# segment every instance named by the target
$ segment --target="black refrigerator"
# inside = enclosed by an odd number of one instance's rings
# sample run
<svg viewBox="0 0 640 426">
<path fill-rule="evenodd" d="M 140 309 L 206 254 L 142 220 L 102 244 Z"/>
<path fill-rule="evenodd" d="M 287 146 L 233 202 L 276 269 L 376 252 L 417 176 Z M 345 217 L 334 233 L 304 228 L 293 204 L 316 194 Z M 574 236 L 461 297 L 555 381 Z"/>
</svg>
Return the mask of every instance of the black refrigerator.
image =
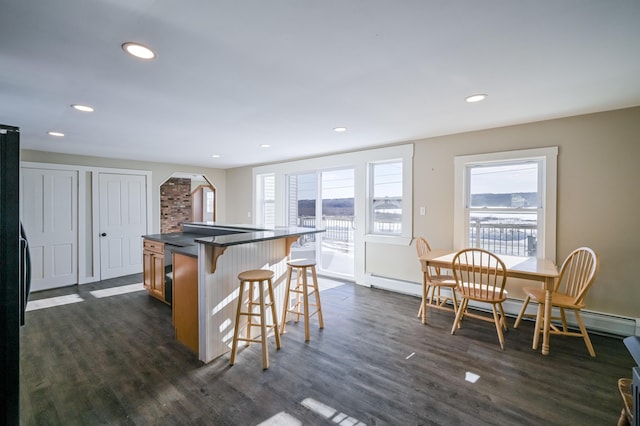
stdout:
<svg viewBox="0 0 640 426">
<path fill-rule="evenodd" d="M 29 252 L 25 233 L 20 224 L 19 191 L 20 185 L 20 134 L 18 128 L 0 124 L 0 323 L 0 360 L 1 364 L 0 385 L 0 425 L 19 425 L 19 405 L 20 327 L 25 321 L 25 309 L 29 293 L 30 277 Z"/>
</svg>

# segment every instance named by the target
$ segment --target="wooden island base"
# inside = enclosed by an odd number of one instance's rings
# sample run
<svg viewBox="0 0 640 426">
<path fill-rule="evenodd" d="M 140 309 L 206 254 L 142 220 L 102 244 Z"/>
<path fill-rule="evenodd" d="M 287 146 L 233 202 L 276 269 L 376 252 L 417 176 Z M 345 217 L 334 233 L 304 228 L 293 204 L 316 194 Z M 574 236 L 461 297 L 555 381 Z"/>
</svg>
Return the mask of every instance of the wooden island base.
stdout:
<svg viewBox="0 0 640 426">
<path fill-rule="evenodd" d="M 176 335 L 176 339 L 192 350 L 195 354 L 199 354 L 198 299 L 198 262 L 197 257 L 178 253 L 173 253 L 174 276 L 173 277 L 173 296 L 172 319 Z"/>
</svg>

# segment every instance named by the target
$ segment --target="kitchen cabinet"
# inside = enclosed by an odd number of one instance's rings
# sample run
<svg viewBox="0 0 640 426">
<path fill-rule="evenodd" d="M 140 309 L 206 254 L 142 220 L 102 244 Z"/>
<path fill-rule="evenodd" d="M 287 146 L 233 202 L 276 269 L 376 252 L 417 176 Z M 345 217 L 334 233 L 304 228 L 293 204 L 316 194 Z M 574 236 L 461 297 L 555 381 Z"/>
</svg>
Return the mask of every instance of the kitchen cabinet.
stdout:
<svg viewBox="0 0 640 426">
<path fill-rule="evenodd" d="M 145 239 L 143 245 L 143 284 L 151 296 L 155 297 L 167 304 L 171 304 L 171 278 L 166 275 L 171 272 L 171 262 L 165 262 L 165 244 L 160 242 Z"/>
</svg>

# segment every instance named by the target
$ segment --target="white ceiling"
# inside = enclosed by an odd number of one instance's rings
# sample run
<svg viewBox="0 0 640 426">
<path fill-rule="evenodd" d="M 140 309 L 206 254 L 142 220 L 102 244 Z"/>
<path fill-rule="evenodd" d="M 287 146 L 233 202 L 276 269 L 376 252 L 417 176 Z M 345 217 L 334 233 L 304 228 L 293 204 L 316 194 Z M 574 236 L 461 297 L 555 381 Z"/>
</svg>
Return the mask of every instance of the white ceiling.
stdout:
<svg viewBox="0 0 640 426">
<path fill-rule="evenodd" d="M 22 148 L 56 152 L 225 168 L 319 155 L 434 136 L 640 105 L 640 0 L 440 0 L 192 0 L 188 1 L 126 0 L 0 0 L 0 123 L 21 127 Z M 157 59 L 145 62 L 123 53 L 121 43 L 135 40 L 156 49 Z M 466 95 L 488 93 L 486 101 L 474 104 L 463 102 Z M 81 113 L 69 107 L 73 102 L 94 106 L 94 113 Z M 54 138 L 45 133 L 50 130 L 65 132 L 65 138 Z M 348 132 L 334 133 L 336 126 L 347 126 Z"/>
</svg>

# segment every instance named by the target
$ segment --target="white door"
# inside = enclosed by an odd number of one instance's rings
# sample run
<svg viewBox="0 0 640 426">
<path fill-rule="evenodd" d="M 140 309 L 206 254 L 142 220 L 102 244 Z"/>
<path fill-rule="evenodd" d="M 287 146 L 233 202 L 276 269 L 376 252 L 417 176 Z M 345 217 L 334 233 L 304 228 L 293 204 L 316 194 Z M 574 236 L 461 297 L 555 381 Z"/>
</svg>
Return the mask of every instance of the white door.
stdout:
<svg viewBox="0 0 640 426">
<path fill-rule="evenodd" d="M 147 233 L 147 209 L 146 176 L 140 175 L 135 175 L 99 173 L 99 216 L 101 279 L 105 279 L 142 272 L 142 240 L 141 236 Z"/>
<path fill-rule="evenodd" d="M 304 258 L 317 260 L 319 271 L 326 275 L 340 278 L 353 279 L 355 271 L 354 248 L 354 230 L 355 170 L 351 168 L 334 170 L 323 170 L 318 172 L 304 173 L 288 176 L 288 204 L 289 225 L 293 226 L 325 228 L 326 232 L 302 237 L 292 248 L 291 258 Z"/>
<path fill-rule="evenodd" d="M 76 171 L 21 168 L 21 218 L 29 243 L 32 269 L 31 280 L 31 290 L 35 291 L 77 284 L 78 280 L 77 254 L 78 246 L 78 211 L 77 204 L 78 188 Z"/>
</svg>

